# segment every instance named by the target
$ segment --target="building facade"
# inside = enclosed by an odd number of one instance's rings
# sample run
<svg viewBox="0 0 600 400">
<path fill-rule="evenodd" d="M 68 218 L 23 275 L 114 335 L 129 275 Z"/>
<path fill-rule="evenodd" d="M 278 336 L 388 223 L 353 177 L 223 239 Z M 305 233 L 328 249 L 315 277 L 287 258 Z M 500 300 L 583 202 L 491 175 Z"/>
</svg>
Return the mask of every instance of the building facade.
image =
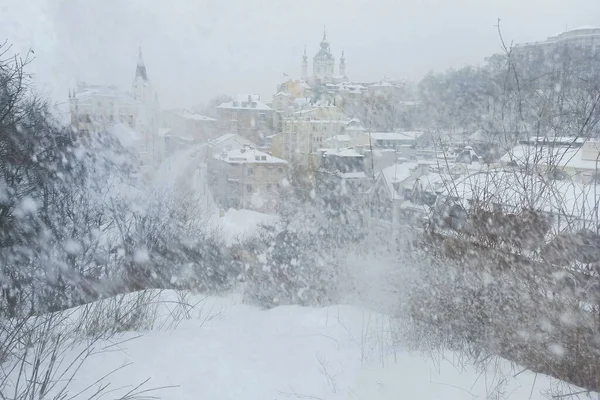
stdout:
<svg viewBox="0 0 600 400">
<path fill-rule="evenodd" d="M 519 44 L 512 47 L 511 53 L 514 57 L 516 69 L 525 79 L 534 80 L 531 84 L 534 88 L 542 89 L 549 88 L 554 89 L 558 84 L 564 90 L 581 87 L 585 88 L 589 87 L 590 83 L 598 80 L 600 76 L 600 28 L 588 27 L 583 27 L 563 32 L 549 37 L 545 41 Z"/>
<path fill-rule="evenodd" d="M 274 211 L 276 206 L 283 180 L 287 177 L 288 167 L 288 162 L 255 149 L 251 146 L 245 146 L 239 149 L 229 150 L 224 150 L 218 154 L 214 154 L 209 161 L 209 180 L 214 198 L 222 209 L 236 208 L 253 209 L 259 211 Z"/>
<path fill-rule="evenodd" d="M 593 54 L 600 53 L 600 28 L 588 26 L 581 27 L 569 30 L 550 36 L 544 41 L 517 44 L 513 46 L 511 50 L 517 58 L 524 58 L 533 61 L 541 55 L 548 56 L 565 48 L 578 49 L 585 53 Z"/>
<path fill-rule="evenodd" d="M 260 142 L 266 136 L 270 134 L 273 126 L 273 109 L 265 103 L 261 101 L 260 95 L 252 94 L 246 95 L 238 95 L 232 101 L 222 103 L 217 107 L 218 123 L 219 129 L 221 133 L 236 133 L 256 142 Z"/>
<path fill-rule="evenodd" d="M 280 140 L 282 144 L 281 153 L 285 159 L 295 162 L 307 167 L 310 165 L 312 159 L 311 155 L 321 148 L 326 147 L 327 140 L 342 133 L 350 121 L 337 107 L 329 104 L 320 104 L 294 113 L 292 117 L 284 118 Z"/>
<path fill-rule="evenodd" d="M 155 168 L 163 157 L 164 144 L 159 137 L 159 107 L 158 98 L 149 80 L 142 54 L 140 49 L 131 93 L 121 92 L 114 86 L 91 85 L 84 83 L 78 83 L 75 89 L 69 92 L 69 102 L 71 118 L 71 124 L 74 130 L 84 135 L 92 135 L 102 133 L 114 126 L 121 124 L 134 131 L 135 135 L 134 145 L 143 167 Z"/>
<path fill-rule="evenodd" d="M 204 143 L 216 138 L 218 130 L 217 127 L 217 120 L 185 109 L 177 109 L 175 110 L 167 110 L 161 112 L 161 128 L 171 129 L 171 134 L 188 139 L 193 142 L 200 143 Z"/>
</svg>

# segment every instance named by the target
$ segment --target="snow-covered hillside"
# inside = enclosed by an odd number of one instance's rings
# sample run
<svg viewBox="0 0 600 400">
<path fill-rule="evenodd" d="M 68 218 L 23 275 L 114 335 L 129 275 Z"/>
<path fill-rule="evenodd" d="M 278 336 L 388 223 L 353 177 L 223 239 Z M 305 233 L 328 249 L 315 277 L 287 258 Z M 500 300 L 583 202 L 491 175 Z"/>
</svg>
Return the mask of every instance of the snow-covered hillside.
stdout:
<svg viewBox="0 0 600 400">
<path fill-rule="evenodd" d="M 97 350 L 109 345 L 108 350 L 98 352 L 87 360 L 72 385 L 72 393 L 86 387 L 110 372 L 126 364 L 133 364 L 112 374 L 104 382 L 110 382 L 111 398 L 124 393 L 150 378 L 142 389 L 165 388 L 144 395 L 180 400 L 209 399 L 213 400 L 238 399 L 250 400 L 279 399 L 439 399 L 452 400 L 501 398 L 508 399 L 542 399 L 553 387 L 552 379 L 511 367 L 506 361 L 491 362 L 485 371 L 477 371 L 464 363 L 459 356 L 451 353 L 441 354 L 435 360 L 409 351 L 400 344 L 394 346 L 392 340 L 398 325 L 385 316 L 352 306 L 336 306 L 319 309 L 288 306 L 265 311 L 241 303 L 238 297 L 203 298 L 187 319 L 183 321 L 173 330 L 159 330 L 143 333 L 133 332 L 117 337 L 119 344 L 101 343 L 96 345 Z M 162 299 L 176 301 L 174 292 L 165 292 Z"/>
<path fill-rule="evenodd" d="M 227 246 L 251 238 L 257 234 L 261 224 L 272 224 L 276 222 L 278 218 L 277 216 L 244 209 L 237 210 L 231 209 L 223 213 L 223 216 L 218 215 L 214 215 L 210 220 L 212 228 L 217 230 L 223 237 Z"/>
</svg>

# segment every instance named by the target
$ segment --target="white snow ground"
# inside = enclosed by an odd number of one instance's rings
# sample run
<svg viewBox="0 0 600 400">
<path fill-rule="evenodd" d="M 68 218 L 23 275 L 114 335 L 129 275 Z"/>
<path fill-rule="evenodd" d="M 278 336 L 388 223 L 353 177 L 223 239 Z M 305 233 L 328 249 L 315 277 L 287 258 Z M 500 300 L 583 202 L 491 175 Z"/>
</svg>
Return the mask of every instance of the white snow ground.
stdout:
<svg viewBox="0 0 600 400">
<path fill-rule="evenodd" d="M 89 358 L 79 372 L 71 390 L 73 394 L 116 368 L 132 363 L 106 379 L 112 392 L 103 398 L 114 398 L 150 378 L 144 388 L 170 387 L 145 394 L 166 399 L 188 400 L 207 399 L 213 400 L 240 399 L 246 400 L 285 399 L 437 399 L 452 400 L 475 399 L 543 399 L 555 386 L 551 378 L 511 368 L 508 362 L 500 360 L 481 373 L 466 365 L 462 365 L 458 354 L 446 353 L 434 362 L 424 356 L 393 346 L 390 337 L 395 325 L 385 316 L 352 306 L 336 306 L 319 309 L 287 306 L 265 311 L 240 303 L 239 296 L 224 298 L 206 298 L 193 311 L 189 319 L 184 320 L 173 330 L 148 332 L 136 338 L 140 333 L 126 333 L 119 337 L 121 344 L 110 347 L 108 351 L 102 351 L 102 344 L 97 345 L 98 353 Z M 178 300 L 173 292 L 165 292 L 163 299 Z"/>
<path fill-rule="evenodd" d="M 262 213 L 245 209 L 236 210 L 230 209 L 224 213 L 222 217 L 217 214 L 212 216 L 209 223 L 211 224 L 212 228 L 217 230 L 222 236 L 227 246 L 229 246 L 250 238 L 258 233 L 260 224 L 271 224 L 276 222 L 278 217 L 274 215 Z"/>
<path fill-rule="evenodd" d="M 150 378 L 142 389 L 168 387 L 145 395 L 177 400 L 198 399 L 315 399 L 438 399 L 451 400 L 474 399 L 541 399 L 551 397 L 560 385 L 550 377 L 523 372 L 502 359 L 483 372 L 461 363 L 459 355 L 451 353 L 442 354 L 435 360 L 392 344 L 391 336 L 396 332 L 395 323 L 385 316 L 374 311 L 389 312 L 398 307 L 390 283 L 391 275 L 396 287 L 400 287 L 402 278 L 384 254 L 379 261 L 370 256 L 354 257 L 349 264 L 349 296 L 346 301 L 363 306 L 337 306 L 319 309 L 287 306 L 265 311 L 241 303 L 240 297 L 207 298 L 198 305 L 189 319 L 182 321 L 175 329 L 125 333 L 109 342 L 96 344 L 97 352 L 83 366 L 72 384 L 71 393 L 76 393 L 117 368 L 132 363 L 103 380 L 112 392 L 101 398 L 116 398 Z M 154 181 L 158 188 L 186 187 L 205 199 L 210 215 L 209 224 L 220 231 L 228 245 L 255 234 L 260 223 L 274 222 L 277 217 L 248 210 L 229 210 L 220 217 L 205 186 L 205 164 L 201 163 L 202 151 L 200 147 L 165 162 Z M 364 267 L 375 262 L 382 266 L 376 275 Z M 166 300 L 177 301 L 177 296 L 171 292 L 165 292 Z"/>
</svg>

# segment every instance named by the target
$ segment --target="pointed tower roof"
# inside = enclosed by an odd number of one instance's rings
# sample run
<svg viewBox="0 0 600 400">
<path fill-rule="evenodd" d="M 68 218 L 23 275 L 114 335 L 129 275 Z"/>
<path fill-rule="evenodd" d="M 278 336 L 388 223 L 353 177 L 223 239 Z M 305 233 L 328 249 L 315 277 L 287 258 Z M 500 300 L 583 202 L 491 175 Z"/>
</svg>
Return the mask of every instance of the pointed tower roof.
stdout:
<svg viewBox="0 0 600 400">
<path fill-rule="evenodd" d="M 315 54 L 315 59 L 320 58 L 324 60 L 327 59 L 333 59 L 333 57 L 330 52 L 330 46 L 327 40 L 326 35 L 326 31 L 324 27 L 323 38 L 323 39 L 320 44 L 320 49 L 316 55 Z"/>
<path fill-rule="evenodd" d="M 139 48 L 139 52 L 136 70 L 136 79 L 140 78 L 146 81 L 148 81 L 147 72 L 144 62 L 142 52 L 141 45 Z"/>
<path fill-rule="evenodd" d="M 326 32 L 326 26 L 324 26 L 323 37 L 323 42 L 326 42 L 327 41 Z"/>
</svg>

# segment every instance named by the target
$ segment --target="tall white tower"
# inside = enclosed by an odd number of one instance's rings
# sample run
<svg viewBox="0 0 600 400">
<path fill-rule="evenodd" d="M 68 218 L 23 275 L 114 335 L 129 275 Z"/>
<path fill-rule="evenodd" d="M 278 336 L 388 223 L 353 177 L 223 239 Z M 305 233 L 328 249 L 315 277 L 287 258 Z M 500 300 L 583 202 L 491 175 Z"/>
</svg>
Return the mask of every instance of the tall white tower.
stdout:
<svg viewBox="0 0 600 400">
<path fill-rule="evenodd" d="M 153 89 L 149 79 L 143 58 L 141 47 L 140 46 L 133 87 L 133 97 L 138 103 L 138 112 L 135 130 L 141 136 L 139 146 L 139 150 L 143 160 L 144 164 L 156 166 L 160 159 L 160 147 L 158 143 L 159 108 L 158 99 Z"/>
<path fill-rule="evenodd" d="M 346 76 L 346 67 L 344 51 L 342 51 L 342 54 L 340 60 L 339 68 L 339 72 L 341 76 Z"/>
<path fill-rule="evenodd" d="M 302 79 L 305 80 L 308 78 L 308 58 L 306 48 L 306 46 L 305 45 L 302 61 Z"/>
<path fill-rule="evenodd" d="M 133 84 L 133 95 L 135 99 L 141 102 L 145 102 L 149 101 L 153 99 L 154 95 L 151 84 L 148 78 L 147 72 L 143 58 L 141 47 L 140 46 L 138 57 L 135 76 Z"/>
</svg>

